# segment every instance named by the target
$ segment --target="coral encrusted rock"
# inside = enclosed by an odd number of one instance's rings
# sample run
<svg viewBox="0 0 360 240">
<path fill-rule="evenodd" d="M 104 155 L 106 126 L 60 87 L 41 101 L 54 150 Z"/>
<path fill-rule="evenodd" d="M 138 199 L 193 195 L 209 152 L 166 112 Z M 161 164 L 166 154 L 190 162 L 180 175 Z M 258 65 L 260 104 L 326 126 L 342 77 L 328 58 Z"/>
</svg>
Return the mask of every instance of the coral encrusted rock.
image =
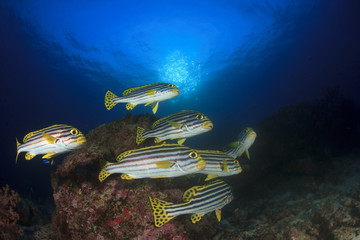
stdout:
<svg viewBox="0 0 360 240">
<path fill-rule="evenodd" d="M 149 196 L 176 203 L 181 203 L 184 191 L 197 183 L 196 177 L 184 177 L 160 179 L 121 180 L 120 174 L 113 174 L 101 183 L 97 178 L 100 171 L 100 160 L 114 161 L 117 155 L 127 150 L 145 147 L 153 144 L 153 140 L 149 139 L 139 145 L 135 144 L 137 125 L 149 129 L 156 118 L 151 115 L 142 115 L 134 116 L 127 114 L 124 119 L 104 124 L 89 132 L 87 136 L 87 143 L 85 147 L 69 154 L 58 167 L 56 172 L 52 174 L 52 185 L 54 192 L 53 196 L 56 206 L 52 219 L 52 228 L 55 239 L 190 239 L 196 237 L 200 239 L 205 239 L 215 235 L 217 230 L 215 213 L 205 216 L 198 224 L 191 224 L 190 215 L 177 217 L 158 229 L 154 224 L 153 213 L 149 200 Z"/>
</svg>

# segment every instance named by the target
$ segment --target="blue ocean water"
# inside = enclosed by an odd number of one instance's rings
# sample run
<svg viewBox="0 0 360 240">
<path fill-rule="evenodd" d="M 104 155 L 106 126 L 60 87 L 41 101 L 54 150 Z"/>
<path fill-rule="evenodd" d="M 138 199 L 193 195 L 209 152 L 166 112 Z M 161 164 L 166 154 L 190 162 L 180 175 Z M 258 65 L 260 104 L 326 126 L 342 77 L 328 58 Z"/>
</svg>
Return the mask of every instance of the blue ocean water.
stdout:
<svg viewBox="0 0 360 240">
<path fill-rule="evenodd" d="M 163 117 L 184 109 L 201 111 L 211 118 L 215 126 L 211 133 L 187 140 L 187 144 L 195 148 L 216 149 L 235 138 L 244 127 L 251 126 L 255 128 L 260 121 L 283 107 L 305 101 L 312 101 L 320 98 L 325 88 L 339 86 L 342 94 L 353 101 L 358 108 L 360 101 L 360 45 L 359 14 L 360 6 L 358 1 L 172 1 L 69 1 L 0 1 L 0 73 L 1 79 L 0 98 L 2 135 L 1 139 L 2 165 L 0 169 L 0 182 L 8 184 L 22 194 L 41 199 L 52 194 L 49 172 L 55 170 L 56 166 L 44 165 L 39 157 L 27 162 L 22 154 L 15 165 L 16 147 L 15 138 L 22 139 L 27 133 L 53 124 L 64 123 L 77 127 L 85 133 L 103 123 L 124 117 L 127 112 L 122 104 L 109 112 L 104 108 L 104 96 L 106 89 L 120 94 L 126 88 L 162 81 L 176 84 L 182 93 L 172 100 L 160 103 L 157 117 Z M 131 114 L 151 113 L 151 107 L 137 106 Z M 55 161 L 61 161 L 64 156 L 58 156 Z"/>
</svg>

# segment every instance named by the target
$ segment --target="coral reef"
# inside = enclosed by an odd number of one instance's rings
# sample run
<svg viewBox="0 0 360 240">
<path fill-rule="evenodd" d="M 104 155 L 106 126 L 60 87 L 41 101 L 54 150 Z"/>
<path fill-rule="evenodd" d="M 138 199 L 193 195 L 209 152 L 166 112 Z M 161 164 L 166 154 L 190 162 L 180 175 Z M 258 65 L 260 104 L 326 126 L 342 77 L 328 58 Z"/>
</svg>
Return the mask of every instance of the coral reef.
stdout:
<svg viewBox="0 0 360 240">
<path fill-rule="evenodd" d="M 272 239 L 311 240 L 322 239 L 343 240 L 358 239 L 360 235 L 360 190 L 358 186 L 360 179 L 359 170 L 360 172 L 359 154 L 345 158 L 333 158 L 329 167 L 326 168 L 322 178 L 318 178 L 310 176 L 289 175 L 285 176 L 269 177 L 263 179 L 262 194 L 250 194 L 233 203 L 234 211 L 231 217 L 227 219 L 228 224 L 222 232 L 217 237 L 217 239 Z M 259 191 L 259 187 L 255 187 L 255 191 Z"/>
<path fill-rule="evenodd" d="M 19 219 L 19 215 L 15 209 L 16 205 L 20 202 L 19 194 L 13 190 L 10 190 L 9 186 L 5 185 L 0 191 L 0 238 L 3 239 L 10 240 L 15 239 L 19 239 L 23 235 L 23 231 L 19 227 L 17 223 Z"/>
<path fill-rule="evenodd" d="M 99 159 L 114 160 L 117 155 L 125 151 L 150 145 L 154 141 L 148 140 L 139 145 L 136 144 L 136 131 L 137 125 L 148 129 L 156 119 L 151 115 L 144 115 L 134 116 L 127 114 L 124 119 L 104 124 L 93 130 L 87 136 L 87 143 L 85 147 L 69 154 L 58 167 L 56 172 L 52 174 L 52 184 L 54 191 L 53 195 L 56 206 L 52 219 L 52 228 L 54 239 L 182 239 L 190 239 L 196 237 L 200 239 L 205 239 L 215 235 L 218 229 L 215 214 L 210 214 L 195 225 L 191 223 L 190 216 L 181 216 L 157 229 L 154 224 L 153 213 L 148 197 L 158 198 L 177 203 L 182 202 L 182 196 L 185 190 L 197 183 L 198 177 L 185 177 L 158 179 L 122 180 L 119 174 L 113 174 L 101 184 L 97 178 L 100 170 Z"/>
</svg>

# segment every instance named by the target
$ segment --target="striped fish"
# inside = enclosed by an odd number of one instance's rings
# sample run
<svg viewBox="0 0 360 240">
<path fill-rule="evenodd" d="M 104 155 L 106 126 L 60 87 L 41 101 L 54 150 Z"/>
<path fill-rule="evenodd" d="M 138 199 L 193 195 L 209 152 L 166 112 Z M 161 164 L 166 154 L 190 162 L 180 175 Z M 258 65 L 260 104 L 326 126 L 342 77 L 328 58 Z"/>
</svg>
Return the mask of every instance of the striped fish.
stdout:
<svg viewBox="0 0 360 240">
<path fill-rule="evenodd" d="M 183 197 L 184 203 L 179 204 L 175 204 L 154 198 L 154 199 L 149 196 L 150 202 L 153 209 L 154 218 L 156 227 L 160 227 L 162 226 L 173 218 L 177 216 L 187 214 L 191 214 L 191 221 L 195 223 L 201 220 L 202 216 L 210 212 L 215 211 L 218 221 L 222 220 L 221 219 L 221 209 L 226 205 L 231 202 L 233 198 L 231 189 L 229 185 L 222 181 L 223 180 L 218 179 L 201 186 L 195 186 L 189 189 L 184 193 Z"/>
<path fill-rule="evenodd" d="M 104 162 L 102 163 L 103 167 L 99 174 L 100 183 L 113 173 L 122 173 L 121 178 L 126 179 L 153 178 L 175 177 L 193 173 L 198 171 L 205 167 L 206 163 L 195 150 L 189 148 L 178 144 L 163 144 L 124 152 L 117 157 L 117 163 Z"/>
<path fill-rule="evenodd" d="M 184 110 L 158 120 L 153 124 L 152 129 L 148 130 L 138 127 L 137 132 L 137 136 L 136 141 L 138 145 L 147 138 L 155 137 L 155 143 L 157 143 L 169 139 L 179 139 L 177 144 L 183 144 L 186 138 L 194 136 L 209 131 L 213 128 L 213 125 L 209 118 L 203 114 L 196 111 L 190 110 Z"/>
<path fill-rule="evenodd" d="M 86 142 L 85 136 L 81 133 L 78 129 L 68 125 L 62 124 L 57 125 L 53 125 L 49 127 L 36 131 L 31 132 L 26 135 L 23 140 L 21 145 L 16 138 L 17 146 L 17 150 L 16 163 L 18 158 L 19 153 L 23 152 L 27 152 L 25 156 L 25 160 L 30 160 L 37 155 L 46 154 L 41 158 L 49 159 L 59 154 L 71 151 L 79 147 Z M 48 163 L 48 161 L 44 160 L 44 162 Z"/>
<path fill-rule="evenodd" d="M 248 149 L 251 147 L 255 140 L 257 135 L 255 131 L 252 128 L 248 127 L 241 131 L 241 132 L 238 137 L 238 140 L 229 144 L 224 148 L 224 152 L 235 158 L 239 157 L 245 152 L 249 160 L 251 158 L 250 157 Z"/>
<path fill-rule="evenodd" d="M 107 91 L 105 95 L 105 107 L 109 110 L 113 108 L 117 103 L 126 103 L 126 110 L 132 110 L 136 105 L 140 104 L 144 104 L 146 106 L 151 104 L 154 115 L 158 108 L 158 103 L 175 97 L 179 95 L 180 93 L 179 89 L 175 85 L 167 83 L 159 82 L 160 83 L 155 83 L 147 85 L 131 88 L 126 90 L 121 94 L 124 96 L 119 97 L 110 91 Z"/>
<path fill-rule="evenodd" d="M 205 162 L 206 162 L 206 166 L 201 170 L 197 173 L 206 174 L 208 175 L 205 181 L 221 176 L 229 176 L 233 175 L 238 174 L 243 171 L 238 161 L 229 155 L 224 153 L 225 152 L 210 150 L 197 150 L 197 151 Z"/>
</svg>

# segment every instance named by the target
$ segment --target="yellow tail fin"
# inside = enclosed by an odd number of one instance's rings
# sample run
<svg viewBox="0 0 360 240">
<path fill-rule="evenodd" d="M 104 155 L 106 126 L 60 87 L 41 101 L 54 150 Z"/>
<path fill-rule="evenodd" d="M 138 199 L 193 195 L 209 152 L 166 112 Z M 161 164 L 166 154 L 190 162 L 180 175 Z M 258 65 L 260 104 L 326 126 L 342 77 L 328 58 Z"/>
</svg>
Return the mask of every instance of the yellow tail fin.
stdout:
<svg viewBox="0 0 360 240">
<path fill-rule="evenodd" d="M 105 106 L 107 109 L 108 110 L 112 109 L 117 103 L 114 103 L 112 100 L 117 97 L 119 97 L 110 91 L 108 90 L 107 89 L 105 96 Z"/>
<path fill-rule="evenodd" d="M 145 129 L 140 127 L 137 127 L 137 132 L 136 143 L 139 144 L 143 142 L 146 138 L 144 137 L 143 136 L 144 131 L 145 133 Z"/>
<path fill-rule="evenodd" d="M 106 166 L 110 164 L 110 163 L 102 159 L 101 158 L 100 163 L 101 170 L 98 177 L 100 182 L 104 181 L 107 177 L 111 175 L 112 174 L 106 171 Z"/>
<path fill-rule="evenodd" d="M 17 138 L 16 137 L 17 149 L 16 162 L 17 163 L 19 153 L 18 148 L 21 144 L 19 142 Z"/>
<path fill-rule="evenodd" d="M 150 202 L 153 209 L 154 215 L 155 225 L 156 227 L 160 227 L 162 226 L 173 218 L 175 218 L 171 216 L 167 216 L 169 215 L 165 212 L 167 206 L 173 205 L 173 203 L 161 200 L 154 198 L 153 200 L 149 195 Z"/>
</svg>

